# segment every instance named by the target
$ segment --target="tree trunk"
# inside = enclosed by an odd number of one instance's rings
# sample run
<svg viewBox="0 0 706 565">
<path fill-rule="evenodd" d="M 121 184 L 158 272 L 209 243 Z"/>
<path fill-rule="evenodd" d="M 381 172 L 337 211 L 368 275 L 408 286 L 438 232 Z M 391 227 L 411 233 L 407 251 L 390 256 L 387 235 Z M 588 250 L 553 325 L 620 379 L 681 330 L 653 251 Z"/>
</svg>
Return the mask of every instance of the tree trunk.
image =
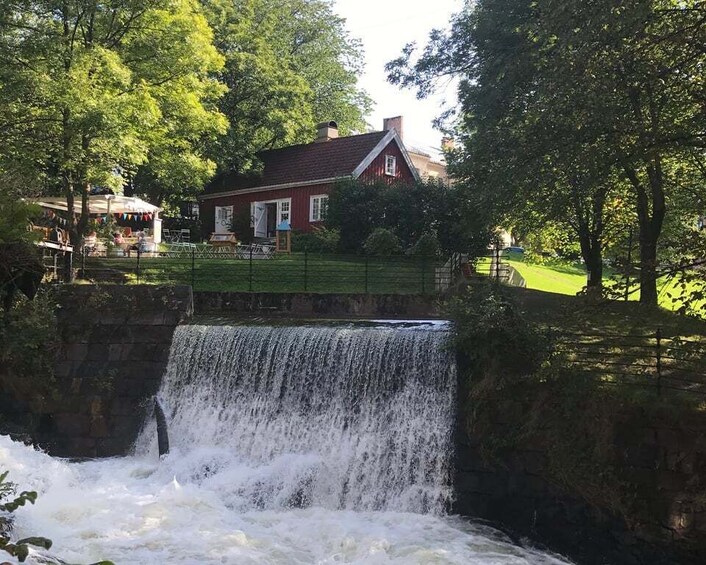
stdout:
<svg viewBox="0 0 706 565">
<path fill-rule="evenodd" d="M 587 272 L 587 289 L 601 289 L 603 280 L 602 243 L 599 237 L 591 233 L 587 228 L 579 230 L 578 236 L 581 249 L 581 253 Z"/>
<path fill-rule="evenodd" d="M 640 229 L 640 302 L 644 304 L 657 305 L 658 301 L 657 284 L 657 242 L 658 234 L 648 233 L 643 236 L 643 228 L 641 224 Z"/>
<path fill-rule="evenodd" d="M 601 248 L 600 246 L 592 246 L 588 254 L 584 256 L 587 273 L 587 287 L 590 289 L 594 288 L 598 289 L 602 289 L 603 273 L 603 264 Z"/>
<path fill-rule="evenodd" d="M 636 191 L 637 199 L 637 212 L 639 228 L 640 262 L 640 303 L 654 305 L 658 304 L 657 281 L 657 250 L 666 211 L 666 206 L 660 157 L 655 157 L 646 167 L 650 190 L 649 194 L 639 177 L 637 171 L 629 167 L 624 167 L 627 176 Z"/>
</svg>

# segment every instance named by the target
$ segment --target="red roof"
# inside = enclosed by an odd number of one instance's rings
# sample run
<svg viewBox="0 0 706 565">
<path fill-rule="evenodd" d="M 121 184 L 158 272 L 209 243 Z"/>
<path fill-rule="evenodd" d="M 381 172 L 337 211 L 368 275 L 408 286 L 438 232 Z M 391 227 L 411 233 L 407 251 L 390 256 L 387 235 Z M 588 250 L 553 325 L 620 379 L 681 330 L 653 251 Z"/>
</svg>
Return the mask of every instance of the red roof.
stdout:
<svg viewBox="0 0 706 565">
<path fill-rule="evenodd" d="M 263 163 L 263 174 L 256 178 L 231 175 L 214 180 L 205 190 L 209 192 L 285 184 L 343 177 L 351 175 L 358 166 L 372 151 L 388 132 L 382 131 L 332 139 L 328 141 L 317 142 L 261 152 L 258 156 Z"/>
</svg>

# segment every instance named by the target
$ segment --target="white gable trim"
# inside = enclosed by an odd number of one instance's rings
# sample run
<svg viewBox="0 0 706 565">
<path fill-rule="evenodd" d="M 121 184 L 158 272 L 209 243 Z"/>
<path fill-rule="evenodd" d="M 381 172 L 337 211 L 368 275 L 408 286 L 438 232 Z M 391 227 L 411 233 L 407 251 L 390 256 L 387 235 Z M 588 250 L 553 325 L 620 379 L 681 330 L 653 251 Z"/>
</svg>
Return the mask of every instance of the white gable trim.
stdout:
<svg viewBox="0 0 706 565">
<path fill-rule="evenodd" d="M 374 148 L 356 168 L 352 174 L 352 178 L 356 179 L 361 175 L 389 144 L 393 139 L 402 153 L 403 158 L 415 179 L 418 183 L 421 179 L 409 156 L 409 155 L 398 133 L 395 129 L 391 129 L 386 134 Z"/>
<path fill-rule="evenodd" d="M 271 185 L 242 189 L 206 194 L 198 196 L 199 201 L 214 199 L 237 195 L 258 193 L 268 191 L 301 187 L 325 184 L 330 184 L 351 177 L 347 176 L 333 177 L 328 178 Z"/>
</svg>

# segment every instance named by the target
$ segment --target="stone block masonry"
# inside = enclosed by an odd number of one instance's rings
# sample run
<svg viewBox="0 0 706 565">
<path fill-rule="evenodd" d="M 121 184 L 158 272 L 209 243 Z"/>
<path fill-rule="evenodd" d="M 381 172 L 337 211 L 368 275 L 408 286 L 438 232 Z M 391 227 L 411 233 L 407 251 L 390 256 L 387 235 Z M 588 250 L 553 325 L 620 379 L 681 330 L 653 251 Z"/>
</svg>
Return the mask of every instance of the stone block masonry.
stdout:
<svg viewBox="0 0 706 565">
<path fill-rule="evenodd" d="M 431 295 L 348 294 L 220 292 L 194 292 L 194 299 L 196 314 L 214 314 L 219 313 L 237 315 L 294 318 L 374 318 L 399 319 L 438 318 L 442 310 L 439 298 Z"/>
<path fill-rule="evenodd" d="M 612 465 L 620 471 L 622 497 L 629 502 L 634 511 L 630 516 L 620 516 L 597 502 L 588 503 L 585 493 L 558 483 L 550 468 L 546 448 L 528 442 L 503 453 L 498 459 L 492 460 L 483 455 L 483 438 L 474 436 L 460 420 L 457 430 L 456 493 L 455 512 L 489 520 L 510 530 L 515 535 L 541 542 L 584 565 L 618 564 L 623 565 L 693 565 L 706 563 L 706 420 L 704 413 L 684 414 L 677 424 L 665 417 L 626 410 L 625 414 L 616 414 L 616 426 L 611 440 L 615 458 Z"/>
<path fill-rule="evenodd" d="M 53 394 L 39 402 L 28 392 L 18 388 L 1 392 L 12 397 L 10 402 L 4 401 L 0 407 L 4 421 L 14 423 L 33 441 L 52 455 L 70 457 L 101 457 L 127 454 L 152 408 L 152 398 L 159 388 L 162 375 L 166 367 L 173 333 L 178 324 L 188 320 L 194 311 L 191 288 L 187 286 L 88 286 L 72 285 L 61 287 L 57 292 L 57 315 L 59 346 L 55 354 Z"/>
</svg>

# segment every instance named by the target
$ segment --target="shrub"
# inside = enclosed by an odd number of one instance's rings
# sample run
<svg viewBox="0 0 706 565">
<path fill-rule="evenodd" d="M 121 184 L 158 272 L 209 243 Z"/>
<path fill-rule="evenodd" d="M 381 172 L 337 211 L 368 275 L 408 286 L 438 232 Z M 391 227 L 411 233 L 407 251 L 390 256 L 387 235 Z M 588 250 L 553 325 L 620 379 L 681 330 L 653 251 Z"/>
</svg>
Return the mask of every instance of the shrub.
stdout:
<svg viewBox="0 0 706 565">
<path fill-rule="evenodd" d="M 251 216 L 249 207 L 245 206 L 241 206 L 234 214 L 231 223 L 231 230 L 236 236 L 238 240 L 247 245 L 251 244 L 253 240 L 253 230 L 251 226 Z"/>
<path fill-rule="evenodd" d="M 384 208 L 380 200 L 380 195 L 384 189 L 384 185 L 362 183 L 357 180 L 336 182 L 330 193 L 325 223 L 328 228 L 339 230 L 340 236 L 338 248 L 341 252 L 358 253 L 362 250 L 362 245 L 375 228 L 383 225 Z"/>
<path fill-rule="evenodd" d="M 332 253 L 336 251 L 338 247 L 340 239 L 340 232 L 336 229 L 331 229 L 324 227 L 316 227 L 313 231 L 308 233 L 296 232 L 292 233 L 292 250 L 295 252 L 301 252 Z"/>
<path fill-rule="evenodd" d="M 432 232 L 426 232 L 417 241 L 407 252 L 411 255 L 426 257 L 435 257 L 440 255 L 440 245 L 436 234 Z"/>
<path fill-rule="evenodd" d="M 527 321 L 517 305 L 502 287 L 489 284 L 469 287 L 466 295 L 453 301 L 450 307 L 451 316 L 455 323 L 454 340 L 457 352 L 463 356 L 471 378 L 475 380 L 487 377 L 496 379 L 496 385 L 503 381 L 515 381 L 536 373 L 548 357 L 550 352 L 549 343 L 541 332 L 532 324 Z"/>
<path fill-rule="evenodd" d="M 393 255 L 401 252 L 401 244 L 399 239 L 392 231 L 382 228 L 376 228 L 366 239 L 363 247 L 366 253 L 370 255 Z"/>
</svg>

